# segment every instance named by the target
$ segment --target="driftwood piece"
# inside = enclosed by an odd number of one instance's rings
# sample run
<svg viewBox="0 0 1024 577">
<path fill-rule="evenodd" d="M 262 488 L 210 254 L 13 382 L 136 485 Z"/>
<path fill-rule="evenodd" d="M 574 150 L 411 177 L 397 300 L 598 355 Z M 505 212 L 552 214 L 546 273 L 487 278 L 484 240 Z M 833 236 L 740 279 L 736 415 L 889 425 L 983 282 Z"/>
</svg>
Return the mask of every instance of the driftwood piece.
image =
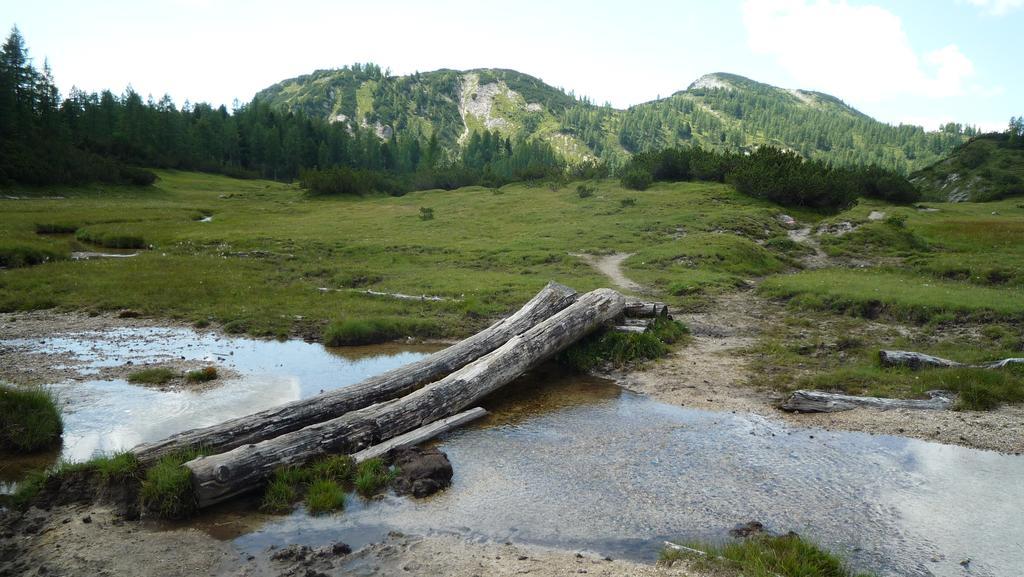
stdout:
<svg viewBox="0 0 1024 577">
<path fill-rule="evenodd" d="M 926 393 L 930 398 L 926 400 L 911 400 L 856 396 L 808 390 L 797 390 L 779 407 L 785 411 L 811 413 L 834 412 L 851 410 L 859 406 L 868 407 L 884 410 L 903 409 L 945 410 L 951 408 L 955 400 L 955 395 L 947 391 L 930 391 Z"/>
<path fill-rule="evenodd" d="M 966 364 L 943 358 L 916 352 L 904 351 L 880 350 L 879 355 L 882 366 L 890 367 L 907 367 L 915 370 L 926 367 L 945 368 L 951 368 L 960 367 L 994 369 L 1003 368 L 1012 364 L 1024 364 L 1024 358 L 1010 358 L 978 364 Z"/>
<path fill-rule="evenodd" d="M 438 381 L 417 390 L 399 399 L 358 410 L 259 443 L 243 445 L 228 452 L 192 460 L 183 465 L 191 470 L 192 486 L 199 507 L 205 507 L 261 486 L 277 467 L 303 464 L 323 453 L 354 453 L 436 420 L 458 413 L 564 349 L 623 311 L 624 298 L 611 289 L 598 289 L 580 297 L 575 303 L 517 336 L 495 350 Z"/>
<path fill-rule="evenodd" d="M 418 428 L 353 454 L 352 458 L 358 463 L 377 457 L 382 457 L 397 449 L 414 446 L 487 415 L 488 411 L 480 407 L 476 407 Z"/>
<path fill-rule="evenodd" d="M 635 318 L 648 318 L 665 317 L 669 316 L 668 311 L 668 307 L 665 303 L 655 302 L 631 302 L 627 303 L 623 311 L 624 316 Z"/>
<path fill-rule="evenodd" d="M 551 282 L 517 312 L 469 338 L 420 360 L 346 387 L 211 426 L 182 432 L 156 442 L 140 444 L 131 450 L 145 465 L 163 456 L 200 445 L 210 452 L 221 452 L 274 437 L 403 395 L 418 386 L 437 380 L 490 352 L 576 301 L 577 293 L 568 287 Z"/>
</svg>

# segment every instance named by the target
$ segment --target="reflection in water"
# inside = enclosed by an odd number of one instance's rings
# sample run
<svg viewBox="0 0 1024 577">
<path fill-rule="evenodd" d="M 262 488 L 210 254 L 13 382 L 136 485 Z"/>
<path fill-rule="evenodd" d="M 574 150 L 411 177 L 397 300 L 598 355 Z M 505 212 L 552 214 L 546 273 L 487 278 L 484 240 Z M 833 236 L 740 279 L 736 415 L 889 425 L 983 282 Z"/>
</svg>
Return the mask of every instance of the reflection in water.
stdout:
<svg viewBox="0 0 1024 577">
<path fill-rule="evenodd" d="M 1006 480 L 1024 474 L 1024 459 L 894 437 L 793 428 L 755 416 L 705 412 L 668 406 L 628 392 L 596 379 L 576 379 L 549 372 L 538 379 L 514 384 L 520 390 L 487 400 L 487 406 L 497 413 L 467 428 L 448 434 L 437 444 L 450 455 L 455 471 L 454 486 L 437 496 L 419 501 L 391 496 L 368 504 L 357 499 L 340 515 L 312 518 L 299 511 L 286 517 L 265 519 L 257 530 L 235 538 L 236 547 L 252 552 L 274 543 L 325 544 L 342 539 L 356 547 L 376 540 L 393 530 L 411 533 L 451 532 L 501 541 L 508 539 L 652 560 L 664 538 L 722 539 L 734 524 L 759 519 L 775 531 L 796 530 L 847 556 L 859 567 L 888 575 L 964 575 L 961 559 L 972 558 L 970 575 L 1009 576 L 1024 563 L 1019 544 L 1024 540 L 1024 527 L 1008 517 L 1024 508 L 1024 487 Z M 967 485 L 973 494 L 970 517 L 954 517 L 938 504 L 960 498 Z M 991 477 L 990 467 L 1003 472 Z M 542 389 L 536 381 L 549 379 Z"/>
<path fill-rule="evenodd" d="M 228 337 L 178 328 L 132 328 L 106 331 L 56 335 L 43 341 L 24 339 L 0 341 L 5 347 L 24 348 L 51 355 L 75 367 L 81 374 L 95 374 L 100 368 L 187 360 L 208 362 L 240 374 L 201 391 L 184 390 L 166 391 L 132 385 L 122 380 L 57 383 L 52 386 L 63 406 L 65 429 L 61 454 L 32 459 L 30 466 L 0 466 L 0 482 L 17 480 L 29 469 L 52 463 L 59 457 L 71 461 L 86 460 L 98 454 L 122 450 L 187 429 L 210 425 L 357 382 L 413 361 L 439 348 L 431 345 L 406 347 L 397 345 L 329 349 L 300 341 L 271 341 Z"/>
<path fill-rule="evenodd" d="M 286 542 L 319 545 L 342 540 L 356 547 L 379 539 L 392 529 L 410 533 L 454 532 L 473 537 L 537 543 L 652 560 L 664 538 L 721 539 L 737 523 L 758 519 L 775 531 L 796 530 L 849 557 L 857 567 L 884 575 L 1011 576 L 1024 566 L 1024 526 L 1017 517 L 1024 508 L 1024 458 L 893 437 L 795 428 L 756 416 L 706 412 L 665 405 L 625 391 L 607 381 L 564 374 L 550 365 L 516 382 L 483 403 L 493 414 L 436 442 L 452 459 L 456 475 L 451 489 L 423 501 L 390 496 L 370 503 L 354 497 L 342 514 L 310 518 L 301 511 L 276 518 L 253 513 L 251 502 L 235 501 L 205 513 L 198 524 L 247 553 Z M 419 358 L 426 351 L 374 348 L 341 356 L 318 345 L 225 338 L 178 329 L 115 330 L 98 340 L 69 335 L 30 345 L 53 352 L 72 352 L 89 368 L 165 360 L 169 356 L 210 361 L 242 375 L 204 392 L 162 392 L 113 381 L 55 385 L 69 407 L 64 457 L 77 459 L 129 446 L 185 428 L 201 426 L 357 381 Z M 959 564 L 970 557 L 969 570 Z"/>
</svg>

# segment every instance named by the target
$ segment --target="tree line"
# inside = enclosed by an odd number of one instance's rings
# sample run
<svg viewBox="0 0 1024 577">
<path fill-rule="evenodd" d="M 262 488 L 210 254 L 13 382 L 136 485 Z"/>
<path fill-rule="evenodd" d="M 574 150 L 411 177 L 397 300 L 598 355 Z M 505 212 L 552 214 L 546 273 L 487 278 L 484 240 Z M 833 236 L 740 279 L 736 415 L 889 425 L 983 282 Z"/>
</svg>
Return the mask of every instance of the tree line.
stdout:
<svg viewBox="0 0 1024 577">
<path fill-rule="evenodd" d="M 62 100 L 47 65 L 40 71 L 32 63 L 23 37 L 15 26 L 0 50 L 0 184 L 16 182 L 29 185 L 80 184 L 95 182 L 149 184 L 156 176 L 141 167 L 198 170 L 245 178 L 258 177 L 289 181 L 304 174 L 303 182 L 318 183 L 317 171 L 348 175 L 349 183 L 337 189 L 380 190 L 398 194 L 412 189 L 501 183 L 561 173 L 566 166 L 548 144 L 538 141 L 511 141 L 486 131 L 469 136 L 460 156 L 446 153 L 435 134 L 390 130 L 384 133 L 379 125 L 360 126 L 310 117 L 300 111 L 284 111 L 256 99 L 231 111 L 204 103 L 176 106 L 170 96 L 144 99 L 130 87 L 120 96 L 111 92 L 87 93 L 75 88 Z M 383 73 L 369 65 L 363 73 L 375 77 Z"/>
<path fill-rule="evenodd" d="M 636 154 L 621 172 L 622 184 L 628 188 L 643 190 L 656 181 L 712 181 L 732 184 L 741 193 L 789 206 L 798 206 L 826 212 L 838 211 L 848 207 L 859 197 L 877 198 L 895 203 L 911 203 L 920 199 L 920 192 L 904 177 L 892 171 L 875 166 L 839 167 L 817 160 L 808 160 L 795 153 L 765 145 L 748 154 L 708 150 L 698 147 L 677 147 Z"/>
</svg>

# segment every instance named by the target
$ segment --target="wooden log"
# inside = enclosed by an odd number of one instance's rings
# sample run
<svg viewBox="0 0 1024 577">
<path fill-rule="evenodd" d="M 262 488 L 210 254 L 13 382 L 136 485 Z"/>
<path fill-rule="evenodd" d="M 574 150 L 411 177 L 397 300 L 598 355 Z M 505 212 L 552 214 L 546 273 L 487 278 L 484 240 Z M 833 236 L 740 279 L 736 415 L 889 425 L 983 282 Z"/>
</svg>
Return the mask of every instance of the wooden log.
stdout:
<svg viewBox="0 0 1024 577">
<path fill-rule="evenodd" d="M 436 420 L 458 413 L 569 346 L 602 324 L 620 314 L 624 305 L 623 297 L 611 289 L 598 289 L 580 297 L 575 303 L 510 340 L 495 350 L 438 381 L 391 402 L 371 406 L 258 443 L 240 446 L 228 452 L 192 460 L 184 465 L 191 471 L 192 487 L 200 508 L 260 487 L 274 470 L 281 466 L 300 465 L 323 453 L 354 453 Z"/>
<path fill-rule="evenodd" d="M 487 415 L 488 411 L 480 407 L 476 407 L 418 428 L 353 454 L 352 458 L 358 463 L 377 457 L 382 457 L 397 449 L 414 446 Z"/>
<path fill-rule="evenodd" d="M 859 406 L 868 407 L 884 410 L 901 409 L 942 410 L 950 409 L 955 401 L 955 395 L 947 391 L 928 391 L 929 400 L 913 400 L 855 396 L 808 390 L 797 390 L 779 407 L 785 411 L 810 413 L 835 412 L 851 410 Z"/>
<path fill-rule="evenodd" d="M 669 316 L 668 311 L 668 307 L 665 303 L 655 302 L 631 302 L 626 304 L 623 313 L 625 317 L 640 318 L 648 318 L 665 317 Z"/>
<path fill-rule="evenodd" d="M 211 426 L 185 431 L 156 442 L 140 444 L 131 450 L 143 464 L 151 464 L 163 456 L 201 445 L 209 452 L 221 452 L 274 437 L 334 418 L 351 411 L 403 395 L 415 388 L 443 377 L 490 352 L 554 314 L 564 309 L 576 300 L 577 292 L 563 285 L 551 282 L 517 312 L 469 338 L 420 360 L 346 387 Z"/>
<path fill-rule="evenodd" d="M 999 369 L 1014 364 L 1024 364 L 1024 358 L 1010 358 L 978 364 L 966 364 L 943 358 L 916 352 L 902 351 L 881 350 L 879 353 L 881 364 L 887 367 L 908 367 L 914 370 L 926 367 L 945 368 L 965 367 L 972 368 Z"/>
<path fill-rule="evenodd" d="M 643 334 L 646 330 L 646 326 L 628 325 L 618 325 L 611 327 L 612 332 L 631 333 Z"/>
</svg>

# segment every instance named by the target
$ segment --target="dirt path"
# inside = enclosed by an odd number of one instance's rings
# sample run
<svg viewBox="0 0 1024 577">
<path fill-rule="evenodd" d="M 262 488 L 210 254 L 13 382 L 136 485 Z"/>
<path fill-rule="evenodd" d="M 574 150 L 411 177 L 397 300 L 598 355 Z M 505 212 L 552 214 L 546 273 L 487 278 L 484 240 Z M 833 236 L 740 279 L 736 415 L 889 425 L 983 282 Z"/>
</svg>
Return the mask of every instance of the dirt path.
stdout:
<svg viewBox="0 0 1024 577">
<path fill-rule="evenodd" d="M 621 269 L 621 263 L 635 253 L 617 253 L 601 256 L 588 254 L 574 253 L 570 253 L 571 256 L 577 257 L 603 274 L 608 278 L 618 287 L 626 291 L 642 294 L 649 292 L 645 287 L 625 276 Z"/>
</svg>

